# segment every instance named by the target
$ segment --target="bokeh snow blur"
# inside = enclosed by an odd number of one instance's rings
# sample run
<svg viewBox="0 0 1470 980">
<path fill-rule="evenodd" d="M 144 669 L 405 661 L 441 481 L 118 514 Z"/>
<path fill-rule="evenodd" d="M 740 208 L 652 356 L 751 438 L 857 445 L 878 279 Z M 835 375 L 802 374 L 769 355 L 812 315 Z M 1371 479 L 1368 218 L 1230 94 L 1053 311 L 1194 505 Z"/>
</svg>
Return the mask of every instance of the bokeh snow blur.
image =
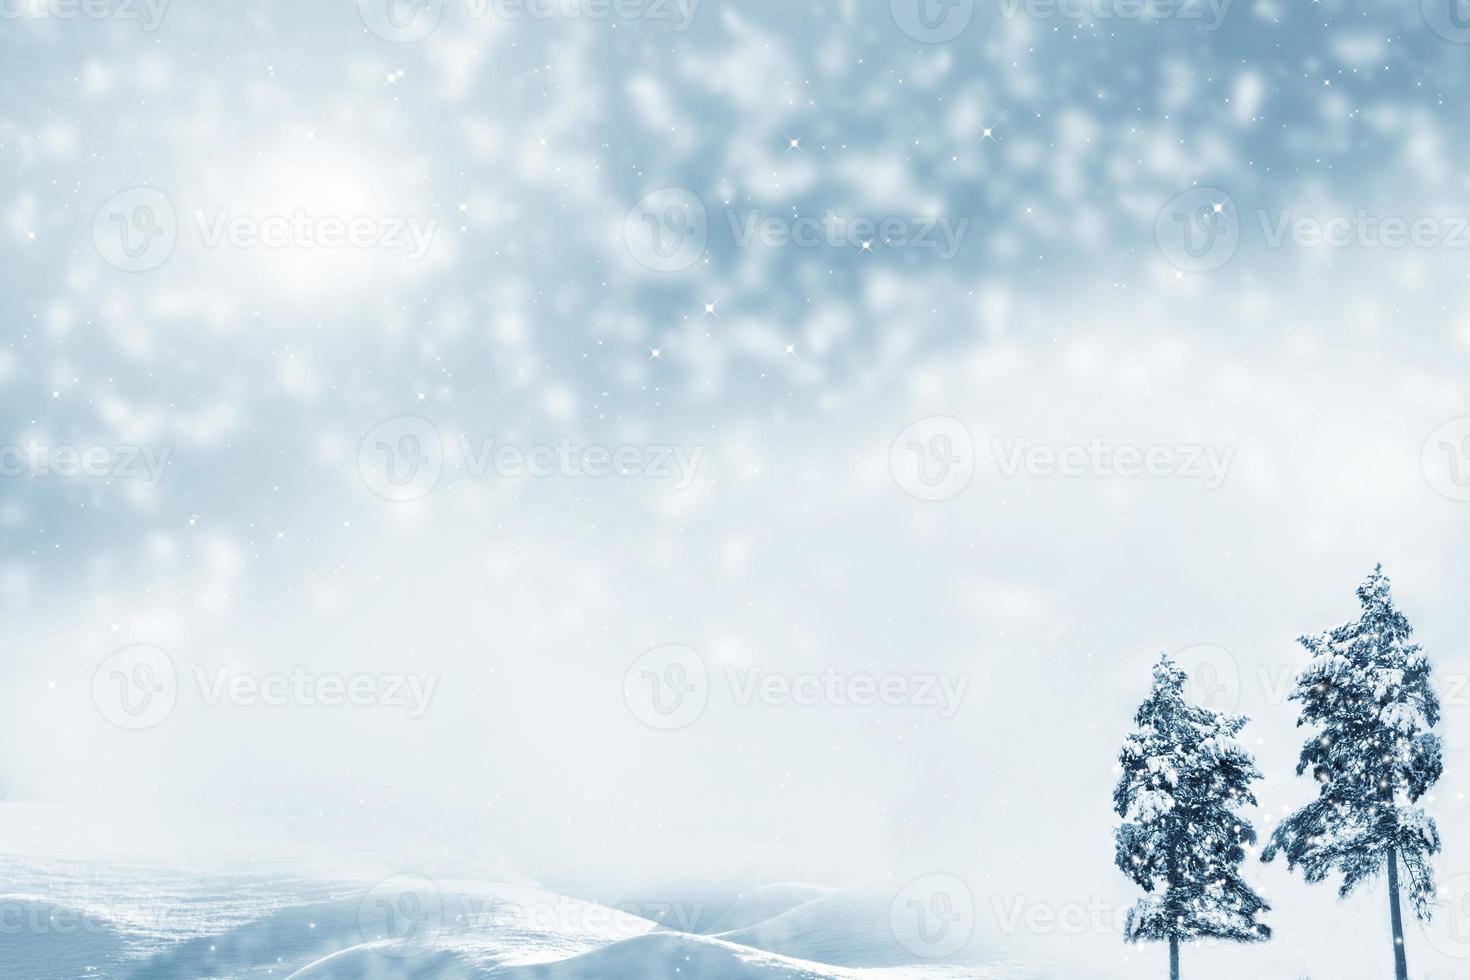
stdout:
<svg viewBox="0 0 1470 980">
<path fill-rule="evenodd" d="M 1134 897 L 1112 864 L 1114 756 L 1161 649 L 1199 665 L 1203 695 L 1254 716 L 1245 734 L 1265 770 L 1259 828 L 1309 799 L 1285 678 L 1305 659 L 1293 638 L 1355 615 L 1354 586 L 1381 561 L 1441 676 L 1447 773 L 1429 808 L 1446 836 L 1440 878 L 1470 873 L 1470 649 L 1470 173 L 1470 31 L 1453 0 L 955 0 L 468 0 L 192 3 L 181 0 L 0 0 L 0 734 L 0 788 L 8 800 L 130 815 L 182 848 L 250 832 L 329 839 L 408 871 L 431 844 L 572 889 L 798 881 L 834 886 L 937 871 L 965 878 L 992 929 L 1016 907 L 1123 909 Z M 1220 975 L 1296 976 L 1339 956 L 1343 971 L 1382 961 L 1387 925 L 1374 890 L 1345 902 L 1276 866 L 1246 870 L 1281 913 L 1271 945 L 1199 955 Z M 1439 978 L 1470 968 L 1470 905 L 1451 903 L 1412 951 Z M 1111 926 L 1056 929 L 1119 977 L 1158 951 L 1123 946 Z"/>
</svg>

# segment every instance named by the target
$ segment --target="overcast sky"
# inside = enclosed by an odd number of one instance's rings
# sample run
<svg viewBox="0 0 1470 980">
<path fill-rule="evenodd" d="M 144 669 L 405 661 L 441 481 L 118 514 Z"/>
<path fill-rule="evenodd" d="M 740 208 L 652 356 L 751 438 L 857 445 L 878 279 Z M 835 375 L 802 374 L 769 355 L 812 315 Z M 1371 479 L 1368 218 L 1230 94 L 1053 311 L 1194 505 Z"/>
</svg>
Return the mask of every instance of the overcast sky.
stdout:
<svg viewBox="0 0 1470 980">
<path fill-rule="evenodd" d="M 808 880 L 842 886 L 921 870 L 955 872 L 986 895 L 1125 905 L 1133 896 L 1111 861 L 1113 759 L 1161 650 L 1201 670 L 1199 696 L 1254 716 L 1245 734 L 1263 766 L 1261 829 L 1311 796 L 1292 771 L 1300 737 L 1283 691 L 1303 656 L 1293 639 L 1355 615 L 1354 586 L 1381 561 L 1443 680 L 1446 775 L 1430 807 L 1446 836 L 1440 879 L 1470 872 L 1468 813 L 1470 428 L 1464 37 L 1433 3 L 1166 5 L 1155 22 L 1094 2 L 1081 20 L 1039 3 L 962 5 L 931 29 L 886 2 L 635 4 L 622 13 L 542 18 L 450 0 L 390 22 L 372 4 L 112 5 L 69 19 L 64 3 L 0 3 L 0 312 L 0 613 L 0 770 L 12 799 L 153 812 L 198 834 L 322 819 L 342 841 L 411 855 L 426 840 L 556 883 Z M 1273 868 L 1246 872 L 1303 929 L 1337 916 L 1334 893 Z M 1336 947 L 1349 970 L 1384 944 L 1378 895 L 1351 901 Z M 166 697 L 137 725 L 113 686 L 152 678 Z M 1247 954 L 1284 977 L 1314 962 L 1301 941 Z M 1082 935 L 1122 963 L 1115 935 Z"/>
</svg>

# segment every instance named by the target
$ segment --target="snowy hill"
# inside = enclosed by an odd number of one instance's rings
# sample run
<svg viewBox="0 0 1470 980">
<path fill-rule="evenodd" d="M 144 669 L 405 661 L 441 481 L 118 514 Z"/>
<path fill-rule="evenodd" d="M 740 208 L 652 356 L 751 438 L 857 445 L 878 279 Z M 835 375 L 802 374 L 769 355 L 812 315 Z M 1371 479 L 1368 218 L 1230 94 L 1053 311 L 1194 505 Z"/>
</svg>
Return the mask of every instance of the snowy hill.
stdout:
<svg viewBox="0 0 1470 980">
<path fill-rule="evenodd" d="M 557 962 L 493 969 L 472 965 L 463 954 L 443 949 L 409 958 L 386 957 L 383 950 L 366 946 L 341 952 L 287 978 L 291 980 L 1027 980 L 1041 976 L 1013 964 L 974 968 L 927 966 L 872 970 L 853 970 L 793 959 L 734 945 L 713 938 L 670 933 L 655 933 L 615 943 L 598 950 Z"/>
<path fill-rule="evenodd" d="M 900 916 L 895 920 L 892 914 L 893 894 L 879 890 L 837 892 L 811 900 L 772 918 L 743 929 L 722 933 L 717 937 L 727 942 L 811 961 L 849 967 L 884 967 L 924 962 L 924 957 L 915 953 L 926 945 L 917 932 L 917 925 Z M 982 961 L 983 943 L 973 937 L 964 950 L 950 959 L 954 961 Z"/>
<path fill-rule="evenodd" d="M 1041 975 L 1016 963 L 930 965 L 905 950 L 887 922 L 886 905 L 876 896 L 826 893 L 818 887 L 785 885 L 757 891 L 731 911 L 747 919 L 817 892 L 818 896 L 745 930 L 714 937 L 663 931 L 650 920 L 523 885 L 457 881 L 437 884 L 435 893 L 405 893 L 402 884 L 376 887 L 341 900 L 282 909 L 216 935 L 186 940 L 117 974 L 126 980 L 195 980 L 226 977 L 237 980 L 439 980 L 889 980 L 954 977 L 1017 979 Z M 375 935 L 372 914 L 381 907 L 419 909 L 423 926 L 395 935 Z"/>
<path fill-rule="evenodd" d="M 854 976 L 850 972 L 742 947 L 716 939 L 669 933 L 661 933 L 623 941 L 585 955 L 557 963 L 517 968 L 495 973 L 496 980 L 605 980 L 616 977 L 639 978 L 643 980 L 770 980 L 834 980 Z"/>
<path fill-rule="evenodd" d="M 407 874 L 378 879 L 382 866 L 320 850 L 308 861 L 259 861 L 243 872 L 235 855 L 214 864 L 164 861 L 151 854 L 95 855 L 80 847 L 64 815 L 11 807 L 0 816 L 0 876 L 9 890 L 0 897 L 11 930 L 0 944 L 0 980 L 460 980 L 1029 980 L 1046 974 L 989 956 L 930 962 L 903 946 L 914 941 L 891 921 L 894 896 L 887 885 L 860 892 L 837 892 L 811 884 L 781 883 L 750 890 L 732 901 L 721 896 L 721 915 L 710 922 L 722 935 L 695 935 L 647 918 L 536 886 L 513 874 L 510 881 Z M 424 855 L 422 863 L 442 870 L 452 865 Z"/>
<path fill-rule="evenodd" d="M 657 928 L 653 922 L 608 908 L 523 885 L 461 881 L 431 883 L 421 878 L 386 881 L 346 899 L 279 910 L 217 935 L 192 939 L 147 960 L 126 976 L 131 980 L 197 980 L 201 977 L 281 976 L 281 969 L 298 971 L 302 977 L 379 978 L 419 977 L 446 980 L 477 976 L 492 968 L 566 959 Z M 408 925 L 383 918 L 385 909 L 394 914 L 410 908 L 418 918 Z"/>
<path fill-rule="evenodd" d="M 801 883 L 779 883 L 762 887 L 740 898 L 717 919 L 710 928 L 697 930 L 707 934 L 719 934 L 748 928 L 787 912 L 807 902 L 830 895 L 833 890 L 826 887 Z"/>
<path fill-rule="evenodd" d="M 0 894 L 0 909 L 4 909 L 4 934 L 0 938 L 0 977 L 81 977 L 98 962 L 105 962 L 120 956 L 126 943 L 117 927 L 106 919 L 78 906 L 64 905 L 35 894 Z"/>
<path fill-rule="evenodd" d="M 288 976 L 286 980 L 483 980 L 487 973 L 484 967 L 474 965 L 464 954 L 453 950 L 423 951 L 406 956 L 387 951 L 382 944 L 365 944 L 334 953 Z"/>
</svg>

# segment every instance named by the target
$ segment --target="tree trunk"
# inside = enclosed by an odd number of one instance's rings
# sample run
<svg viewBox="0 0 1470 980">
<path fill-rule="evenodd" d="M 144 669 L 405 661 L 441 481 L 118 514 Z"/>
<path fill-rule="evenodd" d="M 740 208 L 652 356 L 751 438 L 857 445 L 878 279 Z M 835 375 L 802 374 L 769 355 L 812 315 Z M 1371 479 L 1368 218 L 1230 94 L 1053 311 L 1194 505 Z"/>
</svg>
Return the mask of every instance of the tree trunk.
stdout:
<svg viewBox="0 0 1470 980">
<path fill-rule="evenodd" d="M 1178 938 L 1172 935 L 1169 940 L 1170 962 L 1170 980 L 1179 980 L 1180 976 L 1179 963 L 1179 955 Z"/>
<path fill-rule="evenodd" d="M 1396 861 L 1396 850 L 1391 848 L 1388 852 L 1387 860 L 1391 922 L 1394 947 L 1396 980 L 1408 980 L 1401 911 L 1400 906 L 1398 876 Z"/>
</svg>

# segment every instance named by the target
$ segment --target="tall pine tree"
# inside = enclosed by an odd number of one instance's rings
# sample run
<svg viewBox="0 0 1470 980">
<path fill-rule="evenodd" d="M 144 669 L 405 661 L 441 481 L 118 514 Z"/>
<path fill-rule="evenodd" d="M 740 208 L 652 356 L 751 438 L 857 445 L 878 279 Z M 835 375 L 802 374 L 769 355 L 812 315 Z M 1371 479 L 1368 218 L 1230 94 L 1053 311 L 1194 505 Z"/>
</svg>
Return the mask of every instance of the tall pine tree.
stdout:
<svg viewBox="0 0 1470 980">
<path fill-rule="evenodd" d="M 1247 722 L 1246 717 L 1221 714 L 1185 701 L 1183 690 L 1188 675 L 1164 655 L 1154 667 L 1152 692 L 1136 713 L 1136 731 L 1125 740 L 1119 759 L 1122 773 L 1114 794 L 1115 810 L 1123 820 L 1116 833 L 1116 865 L 1146 893 L 1128 914 L 1125 937 L 1128 942 L 1168 941 L 1171 980 L 1179 980 L 1179 942 L 1207 938 L 1249 942 L 1269 939 L 1271 930 L 1256 917 L 1270 908 L 1239 875 L 1246 846 L 1256 842 L 1255 828 L 1236 812 L 1240 807 L 1257 804 L 1250 785 L 1261 776 L 1250 753 L 1235 739 Z"/>
<path fill-rule="evenodd" d="M 1310 772 L 1320 785 L 1318 798 L 1289 817 L 1275 830 L 1262 858 L 1268 861 L 1283 851 L 1291 867 L 1300 866 L 1309 882 L 1320 882 L 1333 870 L 1342 873 L 1341 897 L 1386 869 L 1397 979 L 1408 980 L 1400 900 L 1400 862 L 1407 874 L 1409 898 L 1417 915 L 1426 921 L 1432 914 L 1435 888 L 1430 857 L 1441 849 L 1436 823 L 1416 804 L 1442 774 L 1441 741 L 1431 731 L 1438 721 L 1441 706 L 1430 684 L 1431 667 L 1419 645 L 1411 641 L 1412 627 L 1393 603 L 1389 581 L 1379 565 L 1356 592 L 1363 611 L 1357 620 L 1299 640 L 1312 657 L 1289 698 L 1302 704 L 1298 724 L 1317 726 L 1301 751 L 1296 773 Z"/>
</svg>

